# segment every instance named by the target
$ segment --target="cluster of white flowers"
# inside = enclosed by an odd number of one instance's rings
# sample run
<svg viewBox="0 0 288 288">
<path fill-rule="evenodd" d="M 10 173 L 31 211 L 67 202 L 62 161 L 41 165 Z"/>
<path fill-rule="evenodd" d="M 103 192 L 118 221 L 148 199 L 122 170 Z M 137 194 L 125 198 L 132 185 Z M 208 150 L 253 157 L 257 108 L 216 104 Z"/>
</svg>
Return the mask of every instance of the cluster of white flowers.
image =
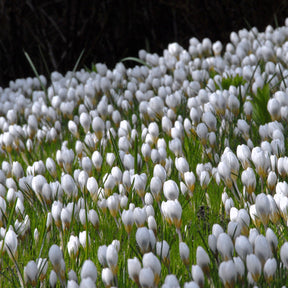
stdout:
<svg viewBox="0 0 288 288">
<path fill-rule="evenodd" d="M 286 231 L 288 223 L 288 185 L 285 180 L 288 173 L 285 136 L 288 117 L 288 18 L 285 25 L 275 29 L 269 25 L 263 33 L 254 28 L 231 33 L 230 42 L 224 47 L 220 41 L 213 43 L 207 38 L 201 40 L 191 37 L 187 51 L 177 43 L 171 43 L 161 56 L 139 50 L 139 65 L 129 69 L 119 62 L 112 71 L 104 64 L 96 64 L 94 73 L 82 70 L 64 75 L 54 71 L 48 81 L 44 76 L 11 81 L 8 88 L 0 88 L 0 249 L 14 265 L 21 285 L 45 285 L 46 275 L 50 270 L 49 285 L 56 288 L 58 280 L 62 287 L 96 287 L 98 282 L 107 287 L 117 287 L 120 280 L 134 282 L 140 287 L 185 287 L 200 287 L 216 285 L 215 270 L 225 287 L 233 287 L 238 283 L 256 286 L 261 280 L 271 284 L 278 277 L 278 283 L 286 284 L 281 271 L 288 268 L 288 241 Z M 210 186 L 224 189 L 218 210 L 224 213 L 222 225 L 210 223 L 213 231 L 205 240 L 207 249 L 189 242 L 188 220 L 181 215 L 190 210 L 197 213 L 194 194 L 204 190 L 203 202 L 208 208 L 213 208 L 211 195 L 208 191 Z M 184 265 L 189 272 L 187 279 L 170 271 L 172 261 L 178 261 L 170 257 L 171 243 L 165 229 L 176 236 L 179 265 Z M 23 254 L 19 247 L 31 249 L 32 242 L 40 251 L 39 257 L 26 262 L 21 273 L 17 260 Z M 114 240 L 108 244 L 105 233 L 113 234 Z M 44 225 L 33 218 L 44 214 Z M 192 264 L 191 248 L 195 252 L 196 264 Z M 27 242 L 33 228 L 32 238 Z"/>
</svg>

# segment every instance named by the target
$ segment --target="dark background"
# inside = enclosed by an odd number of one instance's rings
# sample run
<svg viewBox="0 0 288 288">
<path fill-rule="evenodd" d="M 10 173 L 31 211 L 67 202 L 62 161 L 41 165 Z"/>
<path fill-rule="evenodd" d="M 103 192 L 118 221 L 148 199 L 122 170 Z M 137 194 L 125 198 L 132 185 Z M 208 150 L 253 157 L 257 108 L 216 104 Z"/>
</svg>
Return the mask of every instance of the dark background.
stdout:
<svg viewBox="0 0 288 288">
<path fill-rule="evenodd" d="M 200 40 L 208 36 L 212 41 L 221 40 L 224 44 L 229 41 L 230 32 L 245 28 L 249 29 L 255 25 L 262 32 L 269 23 L 274 27 L 285 25 L 284 21 L 288 14 L 288 1 L 258 0 L 216 0 L 212 1 L 204 0 L 187 1 L 167 0 L 158 1 L 148 0 L 107 0 L 103 1 L 71 0 L 0 0 L 0 86 L 4 87 L 8 85 L 9 81 L 34 75 L 24 55 L 24 50 L 28 53 L 33 61 L 39 73 L 47 76 L 51 72 L 57 70 L 62 73 L 72 70 L 83 49 L 86 49 L 78 67 L 91 67 L 91 63 L 103 62 L 107 64 L 109 68 L 113 68 L 118 61 L 125 57 L 132 56 L 137 57 L 139 49 L 145 49 L 151 53 L 155 52 L 161 54 L 168 44 L 176 41 L 185 48 L 188 48 L 189 39 L 194 36 Z M 126 66 L 131 65 L 135 63 L 124 62 Z"/>
</svg>

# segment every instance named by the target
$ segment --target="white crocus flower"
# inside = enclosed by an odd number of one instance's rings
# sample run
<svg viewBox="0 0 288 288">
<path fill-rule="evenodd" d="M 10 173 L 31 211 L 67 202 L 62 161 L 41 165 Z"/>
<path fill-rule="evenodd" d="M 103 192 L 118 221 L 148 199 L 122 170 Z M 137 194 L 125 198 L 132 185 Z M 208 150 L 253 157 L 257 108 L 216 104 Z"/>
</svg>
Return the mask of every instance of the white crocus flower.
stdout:
<svg viewBox="0 0 288 288">
<path fill-rule="evenodd" d="M 222 233 L 218 236 L 217 241 L 217 249 L 220 253 L 222 256 L 223 260 L 227 261 L 228 260 L 232 259 L 234 248 L 233 243 L 229 235 L 225 233 Z"/>
<path fill-rule="evenodd" d="M 219 272 L 219 277 L 220 277 L 225 287 L 234 287 L 237 277 L 237 272 L 235 262 L 234 264 L 233 260 L 228 260 L 230 261 L 225 261 L 220 263 L 218 274 Z"/>
<path fill-rule="evenodd" d="M 35 262 L 36 261 L 30 260 L 24 268 L 24 280 L 27 285 L 28 282 L 31 286 L 35 287 L 37 284 L 37 277 L 38 271 L 37 266 Z"/>
<path fill-rule="evenodd" d="M 157 286 L 160 280 L 161 268 L 161 264 L 158 258 L 151 252 L 147 253 L 145 253 L 142 260 L 143 268 L 151 268 L 151 271 L 152 269 L 154 275 L 153 279 L 154 281 L 154 285 L 156 285 Z"/>
<path fill-rule="evenodd" d="M 203 288 L 204 286 L 205 281 L 204 276 L 204 274 L 200 266 L 198 265 L 192 265 L 191 273 L 192 275 L 193 280 L 199 285 L 199 287 Z"/>
<path fill-rule="evenodd" d="M 97 279 L 97 269 L 95 265 L 92 261 L 88 259 L 87 261 L 86 259 L 82 266 L 80 275 L 82 280 L 86 278 L 91 278 L 91 280 L 95 283 Z"/>
<path fill-rule="evenodd" d="M 258 281 L 261 275 L 261 263 L 257 256 L 254 254 L 249 254 L 251 255 L 247 255 L 246 260 L 246 265 L 248 272 L 250 272 L 252 277 L 255 282 L 259 282 Z"/>
<path fill-rule="evenodd" d="M 134 257 L 133 259 L 128 259 L 127 264 L 128 268 L 128 272 L 129 278 L 133 280 L 138 286 L 139 284 L 139 275 L 141 268 L 141 262 L 137 259 L 139 258 Z"/>
<path fill-rule="evenodd" d="M 178 199 L 179 193 L 179 189 L 175 181 L 171 180 L 168 180 L 164 182 L 163 189 L 164 196 L 165 196 L 167 200 L 173 200 Z"/>
<path fill-rule="evenodd" d="M 277 262 L 275 258 L 270 258 L 266 260 L 263 270 L 264 276 L 267 283 L 271 283 L 272 282 L 277 269 Z"/>
<path fill-rule="evenodd" d="M 92 158 L 92 162 L 97 171 L 100 172 L 102 166 L 103 158 L 99 151 L 98 152 L 97 150 L 93 152 L 92 156 L 91 160 Z"/>
<path fill-rule="evenodd" d="M 270 204 L 266 194 L 262 193 L 261 193 L 257 195 L 255 205 L 256 211 L 260 221 L 262 222 L 265 227 L 266 227 L 269 221 L 270 211 Z"/>
<path fill-rule="evenodd" d="M 102 281 L 104 283 L 105 287 L 112 287 L 114 282 L 114 276 L 112 270 L 109 268 L 103 268 L 101 275 Z"/>
<path fill-rule="evenodd" d="M 204 247 L 198 246 L 196 252 L 196 259 L 197 265 L 199 265 L 205 274 L 209 275 L 209 271 L 210 269 L 209 267 L 210 263 L 210 259 L 207 253 L 203 248 Z"/>
</svg>

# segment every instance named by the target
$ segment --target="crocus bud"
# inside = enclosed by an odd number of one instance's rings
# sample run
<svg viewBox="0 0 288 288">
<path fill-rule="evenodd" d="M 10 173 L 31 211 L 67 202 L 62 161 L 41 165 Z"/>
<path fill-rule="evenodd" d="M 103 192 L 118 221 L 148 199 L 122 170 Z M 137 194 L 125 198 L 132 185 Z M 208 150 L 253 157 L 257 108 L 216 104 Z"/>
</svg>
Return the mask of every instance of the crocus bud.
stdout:
<svg viewBox="0 0 288 288">
<path fill-rule="evenodd" d="M 170 248 L 168 243 L 164 240 L 160 242 L 157 242 L 156 245 L 156 252 L 157 254 L 166 266 L 168 267 L 170 263 L 169 250 Z"/>
<path fill-rule="evenodd" d="M 103 159 L 99 151 L 94 151 L 92 155 L 92 162 L 94 166 L 98 172 L 101 170 Z"/>
<path fill-rule="evenodd" d="M 199 265 L 205 274 L 209 275 L 209 271 L 210 259 L 206 251 L 200 246 L 198 246 L 196 252 L 196 259 L 197 265 Z"/>
<path fill-rule="evenodd" d="M 146 253 L 150 251 L 150 237 L 149 230 L 145 227 L 139 227 L 136 232 L 136 241 L 140 249 L 142 254 Z"/>
<path fill-rule="evenodd" d="M 105 286 L 105 287 L 109 287 L 113 286 L 113 282 L 114 276 L 112 270 L 109 268 L 103 268 L 101 275 L 102 280 Z"/>
<path fill-rule="evenodd" d="M 161 179 L 157 176 L 156 177 L 152 177 L 152 178 L 150 182 L 150 190 L 156 201 L 157 202 L 159 202 L 161 198 L 162 184 L 162 183 Z"/>
<path fill-rule="evenodd" d="M 251 255 L 247 255 L 246 260 L 246 265 L 248 272 L 250 272 L 252 277 L 255 282 L 258 282 L 259 279 L 261 274 L 261 263 L 257 256 L 254 254 L 249 254 Z"/>
<path fill-rule="evenodd" d="M 123 225 L 124 224 L 125 229 L 128 234 L 128 236 L 131 232 L 134 222 L 134 215 L 133 211 L 129 209 L 130 210 L 123 210 L 122 213 L 121 217 Z"/>
<path fill-rule="evenodd" d="M 150 288 L 154 287 L 154 274 L 151 268 L 149 267 L 145 267 L 147 268 L 142 268 L 139 273 L 139 282 L 141 286 L 141 287 L 145 287 Z"/>
<path fill-rule="evenodd" d="M 178 199 L 179 193 L 179 189 L 175 181 L 171 180 L 168 180 L 164 182 L 163 188 L 164 196 L 165 196 L 167 200 L 173 200 Z"/>
<path fill-rule="evenodd" d="M 270 209 L 270 205 L 269 201 L 267 197 L 264 193 L 257 194 L 255 206 L 257 214 L 257 215 L 262 223 L 266 227 L 269 221 Z"/>
<path fill-rule="evenodd" d="M 252 253 L 253 252 L 253 248 L 251 244 L 246 236 L 241 235 L 237 237 L 235 243 L 235 249 L 237 253 L 243 261 L 246 261 L 246 256 Z"/>
<path fill-rule="evenodd" d="M 221 279 L 224 285 L 224 287 L 234 287 L 237 277 L 237 272 L 235 264 L 233 261 L 234 260 L 231 260 L 222 262 L 221 263 L 219 267 L 219 276 Z"/>
<path fill-rule="evenodd" d="M 288 242 L 285 242 L 281 247 L 280 252 L 280 256 L 281 260 L 287 270 L 288 266 Z"/>
<path fill-rule="evenodd" d="M 88 277 L 91 278 L 94 283 L 96 282 L 97 278 L 97 269 L 95 265 L 92 261 L 88 259 L 89 260 L 85 260 L 82 266 L 81 271 L 81 279 L 88 278 Z"/>
<path fill-rule="evenodd" d="M 51 288 L 55 288 L 57 283 L 57 276 L 56 272 L 52 269 L 49 276 L 49 283 Z"/>
<path fill-rule="evenodd" d="M 250 196 L 255 191 L 256 185 L 256 177 L 254 172 L 252 168 L 250 167 L 247 168 L 247 169 L 243 171 L 241 176 L 241 180 L 246 189 L 247 192 Z"/>
<path fill-rule="evenodd" d="M 270 283 L 272 282 L 277 269 L 277 262 L 275 258 L 270 258 L 266 260 L 263 270 L 265 279 L 268 283 Z"/>
<path fill-rule="evenodd" d="M 205 283 L 204 274 L 200 266 L 198 265 L 192 265 L 191 273 L 192 275 L 193 280 L 198 284 L 200 288 L 204 287 L 204 281 Z"/>
<path fill-rule="evenodd" d="M 31 286 L 35 287 L 37 284 L 37 277 L 38 271 L 37 266 L 35 262 L 35 261 L 32 260 L 28 262 L 28 263 L 24 268 L 24 280 L 27 285 L 28 282 Z"/>
<path fill-rule="evenodd" d="M 13 230 L 9 229 L 6 233 L 4 241 L 5 248 L 10 258 L 17 258 L 17 250 L 18 242 L 16 233 Z M 11 225 L 10 227 L 12 227 Z"/>
<path fill-rule="evenodd" d="M 137 257 L 132 258 L 134 259 L 128 259 L 127 266 L 128 264 L 128 272 L 129 278 L 133 280 L 138 286 L 139 284 L 139 275 L 141 268 L 141 264 Z"/>
<path fill-rule="evenodd" d="M 161 264 L 158 258 L 151 252 L 147 253 L 145 253 L 142 260 L 143 268 L 147 268 L 149 267 L 153 271 L 154 277 L 154 285 L 157 286 L 160 280 L 161 266 Z"/>
<path fill-rule="evenodd" d="M 230 259 L 232 259 L 234 248 L 233 243 L 230 237 L 226 233 L 222 233 L 218 236 L 217 243 L 217 249 L 221 254 L 223 259 L 226 261 Z"/>
</svg>

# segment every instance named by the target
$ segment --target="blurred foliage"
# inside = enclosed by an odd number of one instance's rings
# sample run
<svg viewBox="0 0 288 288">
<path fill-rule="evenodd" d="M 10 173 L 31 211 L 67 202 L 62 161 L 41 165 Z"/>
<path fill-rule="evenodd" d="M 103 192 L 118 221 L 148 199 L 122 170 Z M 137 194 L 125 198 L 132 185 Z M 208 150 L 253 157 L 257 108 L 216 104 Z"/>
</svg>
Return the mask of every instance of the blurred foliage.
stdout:
<svg viewBox="0 0 288 288">
<path fill-rule="evenodd" d="M 229 33 L 249 26 L 257 26 L 260 32 L 269 24 L 275 26 L 283 24 L 288 11 L 288 3 L 284 0 L 269 1 L 245 0 L 241 1 L 223 0 L 212 1 L 202 0 L 183 0 L 179 1 L 169 0 L 152 1 L 118 0 L 93 1 L 83 0 L 27 0 L 23 1 L 11 0 L 0 0 L 0 61 L 1 65 L 0 74 L 0 86 L 6 86 L 11 79 L 34 76 L 24 55 L 24 50 L 28 53 L 40 73 L 46 75 L 55 70 L 64 73 L 72 69 L 83 49 L 85 52 L 78 67 L 90 67 L 93 62 L 104 62 L 111 68 L 124 57 L 137 57 L 138 52 L 141 48 L 151 52 L 161 53 L 169 43 L 176 41 L 184 47 L 188 47 L 189 39 L 194 36 L 200 39 L 208 37 L 213 41 L 219 40 L 225 43 L 229 40 Z M 126 66 L 130 62 L 125 62 Z"/>
</svg>

